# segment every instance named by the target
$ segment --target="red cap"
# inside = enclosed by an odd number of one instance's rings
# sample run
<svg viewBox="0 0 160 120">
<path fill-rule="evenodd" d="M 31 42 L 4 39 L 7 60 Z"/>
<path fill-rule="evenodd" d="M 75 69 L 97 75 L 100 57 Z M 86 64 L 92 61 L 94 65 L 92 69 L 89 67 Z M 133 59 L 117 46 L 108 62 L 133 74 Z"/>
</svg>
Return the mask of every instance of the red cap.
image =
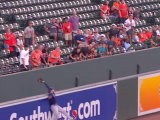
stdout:
<svg viewBox="0 0 160 120">
<path fill-rule="evenodd" d="M 143 31 L 148 31 L 145 29 L 143 29 Z"/>
</svg>

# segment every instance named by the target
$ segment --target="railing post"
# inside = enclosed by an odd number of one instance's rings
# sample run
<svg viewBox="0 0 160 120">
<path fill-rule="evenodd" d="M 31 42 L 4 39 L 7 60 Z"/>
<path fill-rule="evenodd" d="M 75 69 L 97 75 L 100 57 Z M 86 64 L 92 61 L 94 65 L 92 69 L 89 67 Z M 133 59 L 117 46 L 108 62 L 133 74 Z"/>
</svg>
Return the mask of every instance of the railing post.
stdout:
<svg viewBox="0 0 160 120">
<path fill-rule="evenodd" d="M 113 70 L 109 69 L 109 80 L 113 79 L 112 78 L 112 71 Z"/>
<path fill-rule="evenodd" d="M 75 87 L 78 87 L 79 78 L 77 76 L 75 79 Z"/>
<path fill-rule="evenodd" d="M 140 66 L 141 65 L 137 64 L 137 74 L 140 74 Z"/>
</svg>

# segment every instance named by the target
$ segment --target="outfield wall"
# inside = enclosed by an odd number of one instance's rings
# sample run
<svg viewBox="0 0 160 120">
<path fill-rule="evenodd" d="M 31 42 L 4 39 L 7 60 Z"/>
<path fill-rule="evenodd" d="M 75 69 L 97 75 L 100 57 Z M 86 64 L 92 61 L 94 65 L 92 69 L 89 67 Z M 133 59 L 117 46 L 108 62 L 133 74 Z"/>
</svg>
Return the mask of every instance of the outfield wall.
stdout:
<svg viewBox="0 0 160 120">
<path fill-rule="evenodd" d="M 96 119 L 105 120 L 120 120 L 129 120 L 129 119 L 144 115 L 149 114 L 160 111 L 160 71 L 154 71 L 148 73 L 131 76 L 113 80 L 96 83 L 79 87 L 63 90 L 56 92 L 58 104 L 71 114 L 73 110 L 77 110 L 78 116 L 77 120 L 98 120 Z M 52 114 L 51 114 L 48 100 L 46 98 L 47 94 L 40 95 L 31 97 L 0 103 L 0 118 L 3 118 L 5 120 L 33 120 L 31 119 L 38 120 L 40 119 L 45 120 L 52 120 Z M 37 84 L 43 88 L 44 88 L 43 84 Z"/>
<path fill-rule="evenodd" d="M 160 55 L 159 54 L 160 48 L 153 48 L 155 49 L 144 50 L 136 52 L 130 53 L 101 58 L 92 60 L 79 62 L 70 64 L 53 67 L 39 70 L 30 71 L 22 73 L 4 76 L 0 76 L 0 96 L 4 96 L 0 98 L 0 103 L 2 102 L 19 99 L 26 97 L 28 97 L 42 94 L 46 93 L 46 88 L 45 90 L 44 86 L 40 85 L 36 81 L 38 77 L 41 77 L 54 87 L 57 90 L 62 90 L 75 87 L 75 80 L 78 76 L 78 80 L 77 85 L 80 86 L 104 81 L 105 80 L 113 79 L 127 76 L 134 75 L 138 73 L 142 73 L 156 70 L 160 69 L 160 65 L 159 63 L 160 59 Z M 6 93 L 8 94 L 3 94 Z"/>
</svg>

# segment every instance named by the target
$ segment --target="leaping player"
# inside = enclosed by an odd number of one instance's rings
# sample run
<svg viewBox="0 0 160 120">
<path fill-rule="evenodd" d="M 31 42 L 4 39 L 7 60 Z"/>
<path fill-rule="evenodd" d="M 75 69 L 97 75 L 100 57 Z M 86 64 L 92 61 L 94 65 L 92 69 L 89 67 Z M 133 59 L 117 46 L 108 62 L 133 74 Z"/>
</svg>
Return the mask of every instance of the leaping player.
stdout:
<svg viewBox="0 0 160 120">
<path fill-rule="evenodd" d="M 38 81 L 38 82 L 43 83 L 44 83 L 46 87 L 48 88 L 48 94 L 49 92 L 48 97 L 48 99 L 51 106 L 51 109 L 54 115 L 54 120 L 64 120 L 64 117 L 60 118 L 59 112 L 65 115 L 68 119 L 69 120 L 76 120 L 77 114 L 77 112 L 75 111 L 72 112 L 73 116 L 74 117 L 69 116 L 64 109 L 60 107 L 57 103 L 54 89 L 53 88 L 48 86 L 49 85 L 45 83 L 46 82 L 41 79 L 43 78 L 39 78 Z"/>
</svg>

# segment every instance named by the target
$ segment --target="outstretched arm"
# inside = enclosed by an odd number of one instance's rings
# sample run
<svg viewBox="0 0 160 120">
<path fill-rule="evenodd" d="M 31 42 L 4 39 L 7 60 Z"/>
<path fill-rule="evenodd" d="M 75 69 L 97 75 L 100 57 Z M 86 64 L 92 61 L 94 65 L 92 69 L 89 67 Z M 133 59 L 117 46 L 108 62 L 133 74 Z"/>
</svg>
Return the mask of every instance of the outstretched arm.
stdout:
<svg viewBox="0 0 160 120">
<path fill-rule="evenodd" d="M 44 82 L 43 82 L 48 89 L 49 91 L 50 88 L 48 84 Z"/>
</svg>

